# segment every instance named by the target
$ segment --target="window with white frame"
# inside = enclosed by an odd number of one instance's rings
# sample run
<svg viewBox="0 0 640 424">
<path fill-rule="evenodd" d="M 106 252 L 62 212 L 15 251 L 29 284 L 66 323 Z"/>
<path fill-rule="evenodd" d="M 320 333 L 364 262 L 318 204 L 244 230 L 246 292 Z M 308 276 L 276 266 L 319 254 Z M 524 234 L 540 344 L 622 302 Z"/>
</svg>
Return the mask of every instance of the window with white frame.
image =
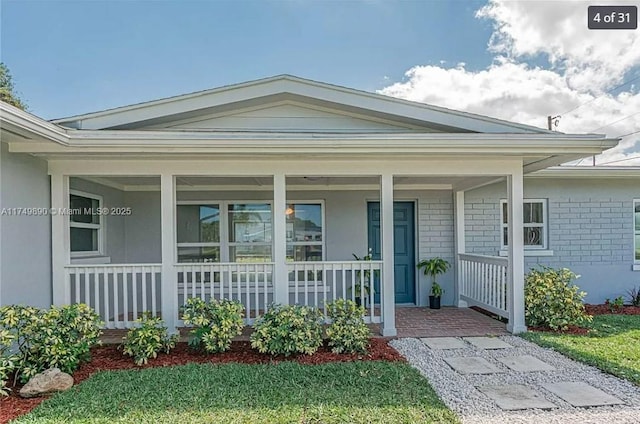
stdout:
<svg viewBox="0 0 640 424">
<path fill-rule="evenodd" d="M 76 191 L 70 191 L 69 206 L 71 211 L 70 218 L 70 249 L 72 257 L 101 255 L 103 252 L 102 240 L 103 224 L 103 217 L 99 215 L 99 211 L 102 206 L 102 197 L 97 195 Z"/>
<path fill-rule="evenodd" d="M 271 205 L 268 203 L 234 203 L 228 205 L 228 237 L 229 259 L 232 262 L 268 262 L 272 260 L 272 232 Z"/>
<path fill-rule="evenodd" d="M 232 201 L 209 202 L 195 201 L 180 201 L 177 206 L 176 222 L 177 226 L 177 251 L 179 263 L 200 262 L 272 262 L 272 208 L 270 202 Z M 324 256 L 324 220 L 323 205 L 321 201 L 306 201 L 304 202 L 289 202 L 286 212 L 287 261 L 322 261 Z"/>
<path fill-rule="evenodd" d="M 547 201 L 544 199 L 525 199 L 523 205 L 523 217 L 524 245 L 525 249 L 547 249 L 547 230 L 548 226 L 547 217 Z M 508 245 L 508 204 L 506 200 L 501 200 L 501 206 L 500 210 L 501 216 L 501 247 L 505 249 Z"/>
<path fill-rule="evenodd" d="M 219 262 L 221 257 L 220 214 L 221 209 L 219 204 L 182 204 L 177 206 L 177 242 L 178 262 Z"/>
<path fill-rule="evenodd" d="M 323 212 L 322 203 L 318 202 L 291 202 L 286 209 L 286 215 L 287 261 L 322 261 L 324 253 L 324 237 Z"/>
<path fill-rule="evenodd" d="M 634 202 L 634 236 L 635 258 L 636 262 L 640 263 L 640 199 L 636 199 Z"/>
</svg>

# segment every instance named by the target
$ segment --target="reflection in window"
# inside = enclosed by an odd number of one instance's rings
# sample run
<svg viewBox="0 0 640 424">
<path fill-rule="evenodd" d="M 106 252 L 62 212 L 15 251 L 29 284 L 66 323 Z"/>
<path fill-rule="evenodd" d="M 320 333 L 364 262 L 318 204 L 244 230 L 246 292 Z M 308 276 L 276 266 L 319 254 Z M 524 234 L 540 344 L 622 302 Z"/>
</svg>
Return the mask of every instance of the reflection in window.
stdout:
<svg viewBox="0 0 640 424">
<path fill-rule="evenodd" d="M 215 204 L 209 205 L 177 205 L 177 231 L 178 253 L 178 262 L 220 262 L 220 206 Z"/>
<path fill-rule="evenodd" d="M 270 262 L 272 259 L 271 249 L 272 231 L 271 208 L 270 204 L 266 203 L 252 203 L 250 204 L 230 204 L 228 210 L 229 248 L 229 260 L 232 262 Z"/>
<path fill-rule="evenodd" d="M 523 232 L 525 248 L 536 249 L 546 248 L 546 242 L 545 238 L 546 232 L 546 200 L 525 200 L 523 204 Z M 502 200 L 501 207 L 502 243 L 503 248 L 508 246 L 508 203 Z"/>
<path fill-rule="evenodd" d="M 288 206 L 286 213 L 287 215 L 287 260 L 292 261 L 323 261 L 323 222 L 322 205 L 319 203 L 293 203 Z"/>
<path fill-rule="evenodd" d="M 70 192 L 69 207 L 72 212 L 70 216 L 70 249 L 72 256 L 85 255 L 99 255 L 102 251 L 100 238 L 101 226 L 101 216 L 97 213 L 101 207 L 102 198 L 98 196 L 87 194 L 81 194 L 77 192 Z"/>
</svg>

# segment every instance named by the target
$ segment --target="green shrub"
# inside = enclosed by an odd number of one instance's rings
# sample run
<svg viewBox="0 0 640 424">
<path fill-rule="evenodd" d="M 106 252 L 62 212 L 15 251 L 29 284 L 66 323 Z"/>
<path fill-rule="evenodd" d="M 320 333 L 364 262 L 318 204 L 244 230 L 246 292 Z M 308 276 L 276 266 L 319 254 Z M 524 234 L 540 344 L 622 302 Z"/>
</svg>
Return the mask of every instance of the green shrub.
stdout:
<svg viewBox="0 0 640 424">
<path fill-rule="evenodd" d="M 7 386 L 8 380 L 13 373 L 15 368 L 15 364 L 18 357 L 11 352 L 12 346 L 15 340 L 15 336 L 8 330 L 4 329 L 0 329 L 0 395 L 8 395 L 10 390 Z"/>
<path fill-rule="evenodd" d="M 10 333 L 11 343 L 15 343 L 15 371 L 22 382 L 26 381 L 34 375 L 48 368 L 56 367 L 67 373 L 75 371 L 81 362 L 90 359 L 90 348 L 99 343 L 102 323 L 97 315 L 89 306 L 82 304 L 75 304 L 61 307 L 53 307 L 49 310 L 42 310 L 37 308 L 13 305 L 0 308 L 0 329 Z"/>
<path fill-rule="evenodd" d="M 146 364 L 150 358 L 156 358 L 159 351 L 163 351 L 167 353 L 174 348 L 179 338 L 178 334 L 172 335 L 168 335 L 168 330 L 162 319 L 158 317 L 153 317 L 150 313 L 146 312 L 135 321 L 137 327 L 130 329 L 123 339 L 122 349 L 124 354 L 134 357 L 135 364 L 140 365 Z"/>
<path fill-rule="evenodd" d="M 365 322 L 363 316 L 365 312 L 364 307 L 358 305 L 351 300 L 339 299 L 331 303 L 327 304 L 327 315 L 332 320 L 331 324 L 327 327 L 326 334 L 329 340 L 329 345 L 334 353 L 366 353 L 369 342 L 370 331 Z"/>
<path fill-rule="evenodd" d="M 267 353 L 273 355 L 283 355 L 288 356 L 295 353 L 314 354 L 322 343 L 322 326 L 323 318 L 322 314 L 317 308 L 295 305 L 279 305 L 275 304 L 270 306 L 269 310 L 254 323 L 254 331 L 251 336 L 251 345 L 261 353 Z"/>
<path fill-rule="evenodd" d="M 624 305 L 624 300 L 623 296 L 619 296 L 612 301 L 608 298 L 605 301 L 605 305 L 607 305 L 612 313 L 616 313 L 621 311 L 623 309 Z"/>
<path fill-rule="evenodd" d="M 527 325 L 537 327 L 544 327 L 556 330 L 563 330 L 572 325 L 581 326 L 591 321 L 591 316 L 587 315 L 584 308 L 583 299 L 586 293 L 579 291 L 578 287 L 573 284 L 573 280 L 578 279 L 577 275 L 568 269 L 564 268 L 558 270 L 547 267 L 531 270 L 525 277 L 525 316 Z"/>
<path fill-rule="evenodd" d="M 223 352 L 229 349 L 233 338 L 241 333 L 244 326 L 243 315 L 244 317 L 244 307 L 239 301 L 232 301 L 224 299 L 221 300 L 211 299 L 208 303 L 199 298 L 189 298 L 186 305 L 182 308 L 183 320 L 187 325 L 192 325 L 195 327 L 190 333 L 192 337 L 189 342 L 190 345 L 200 348 L 204 348 L 205 352 L 214 353 Z"/>
</svg>

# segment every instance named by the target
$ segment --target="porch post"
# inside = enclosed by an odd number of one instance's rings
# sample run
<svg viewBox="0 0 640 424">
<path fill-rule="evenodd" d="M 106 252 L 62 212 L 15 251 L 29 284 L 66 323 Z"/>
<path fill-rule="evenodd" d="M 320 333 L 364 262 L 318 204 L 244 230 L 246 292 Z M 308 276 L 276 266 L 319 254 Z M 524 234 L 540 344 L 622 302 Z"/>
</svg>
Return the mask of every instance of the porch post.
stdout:
<svg viewBox="0 0 640 424">
<path fill-rule="evenodd" d="M 278 173 L 273 176 L 274 180 L 273 189 L 274 202 L 273 207 L 273 230 L 272 235 L 273 239 L 274 259 L 274 272 L 273 276 L 274 292 L 274 302 L 281 304 L 289 304 L 288 277 L 286 259 L 286 217 L 285 213 L 287 208 L 286 201 L 286 176 L 282 173 Z"/>
<path fill-rule="evenodd" d="M 65 266 L 70 264 L 70 237 L 69 216 L 66 212 L 69 207 L 69 176 L 55 173 L 51 175 L 51 231 L 52 253 L 52 304 L 58 306 L 70 304 L 71 300 L 70 295 L 70 289 L 67 285 L 65 271 Z"/>
<path fill-rule="evenodd" d="M 507 330 L 512 333 L 519 333 L 527 331 L 525 324 L 524 295 L 524 241 L 523 218 L 523 176 L 522 167 L 518 166 L 507 178 L 508 204 L 508 277 L 507 300 L 509 315 L 509 321 L 507 325 Z"/>
<path fill-rule="evenodd" d="M 465 228 L 465 191 L 455 191 L 454 194 L 455 243 L 456 254 L 454 259 L 455 265 L 456 280 L 455 293 L 455 297 L 458 307 L 466 307 L 468 306 L 467 302 L 460 299 L 461 276 L 462 272 L 459 257 L 460 254 L 464 254 L 466 251 Z"/>
<path fill-rule="evenodd" d="M 381 197 L 380 206 L 381 214 L 380 219 L 381 237 L 382 275 L 382 291 L 381 302 L 383 323 L 382 328 L 382 335 L 388 337 L 397 336 L 395 320 L 395 292 L 394 269 L 394 199 L 393 174 L 383 174 L 381 177 Z"/>
<path fill-rule="evenodd" d="M 176 227 L 175 222 L 175 210 L 176 206 L 175 191 L 175 180 L 173 174 L 161 174 L 161 229 L 162 263 L 161 292 L 161 307 L 162 317 L 169 331 L 174 333 L 177 332 L 178 305 L 177 296 L 177 274 L 174 268 L 176 243 L 175 231 Z"/>
</svg>

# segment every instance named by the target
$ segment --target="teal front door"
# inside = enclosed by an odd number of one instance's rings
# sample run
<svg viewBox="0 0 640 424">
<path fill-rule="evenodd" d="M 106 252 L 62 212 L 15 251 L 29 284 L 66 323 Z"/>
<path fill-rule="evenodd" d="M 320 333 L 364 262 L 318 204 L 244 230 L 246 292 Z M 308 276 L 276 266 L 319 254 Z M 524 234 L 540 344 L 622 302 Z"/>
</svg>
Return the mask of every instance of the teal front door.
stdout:
<svg viewBox="0 0 640 424">
<path fill-rule="evenodd" d="M 415 287 L 415 245 L 414 202 L 394 202 L 394 265 L 395 303 L 415 303 L 416 298 Z M 373 260 L 380 260 L 381 256 L 380 233 L 380 207 L 379 202 L 368 202 L 368 240 L 369 246 L 372 250 Z"/>
</svg>

